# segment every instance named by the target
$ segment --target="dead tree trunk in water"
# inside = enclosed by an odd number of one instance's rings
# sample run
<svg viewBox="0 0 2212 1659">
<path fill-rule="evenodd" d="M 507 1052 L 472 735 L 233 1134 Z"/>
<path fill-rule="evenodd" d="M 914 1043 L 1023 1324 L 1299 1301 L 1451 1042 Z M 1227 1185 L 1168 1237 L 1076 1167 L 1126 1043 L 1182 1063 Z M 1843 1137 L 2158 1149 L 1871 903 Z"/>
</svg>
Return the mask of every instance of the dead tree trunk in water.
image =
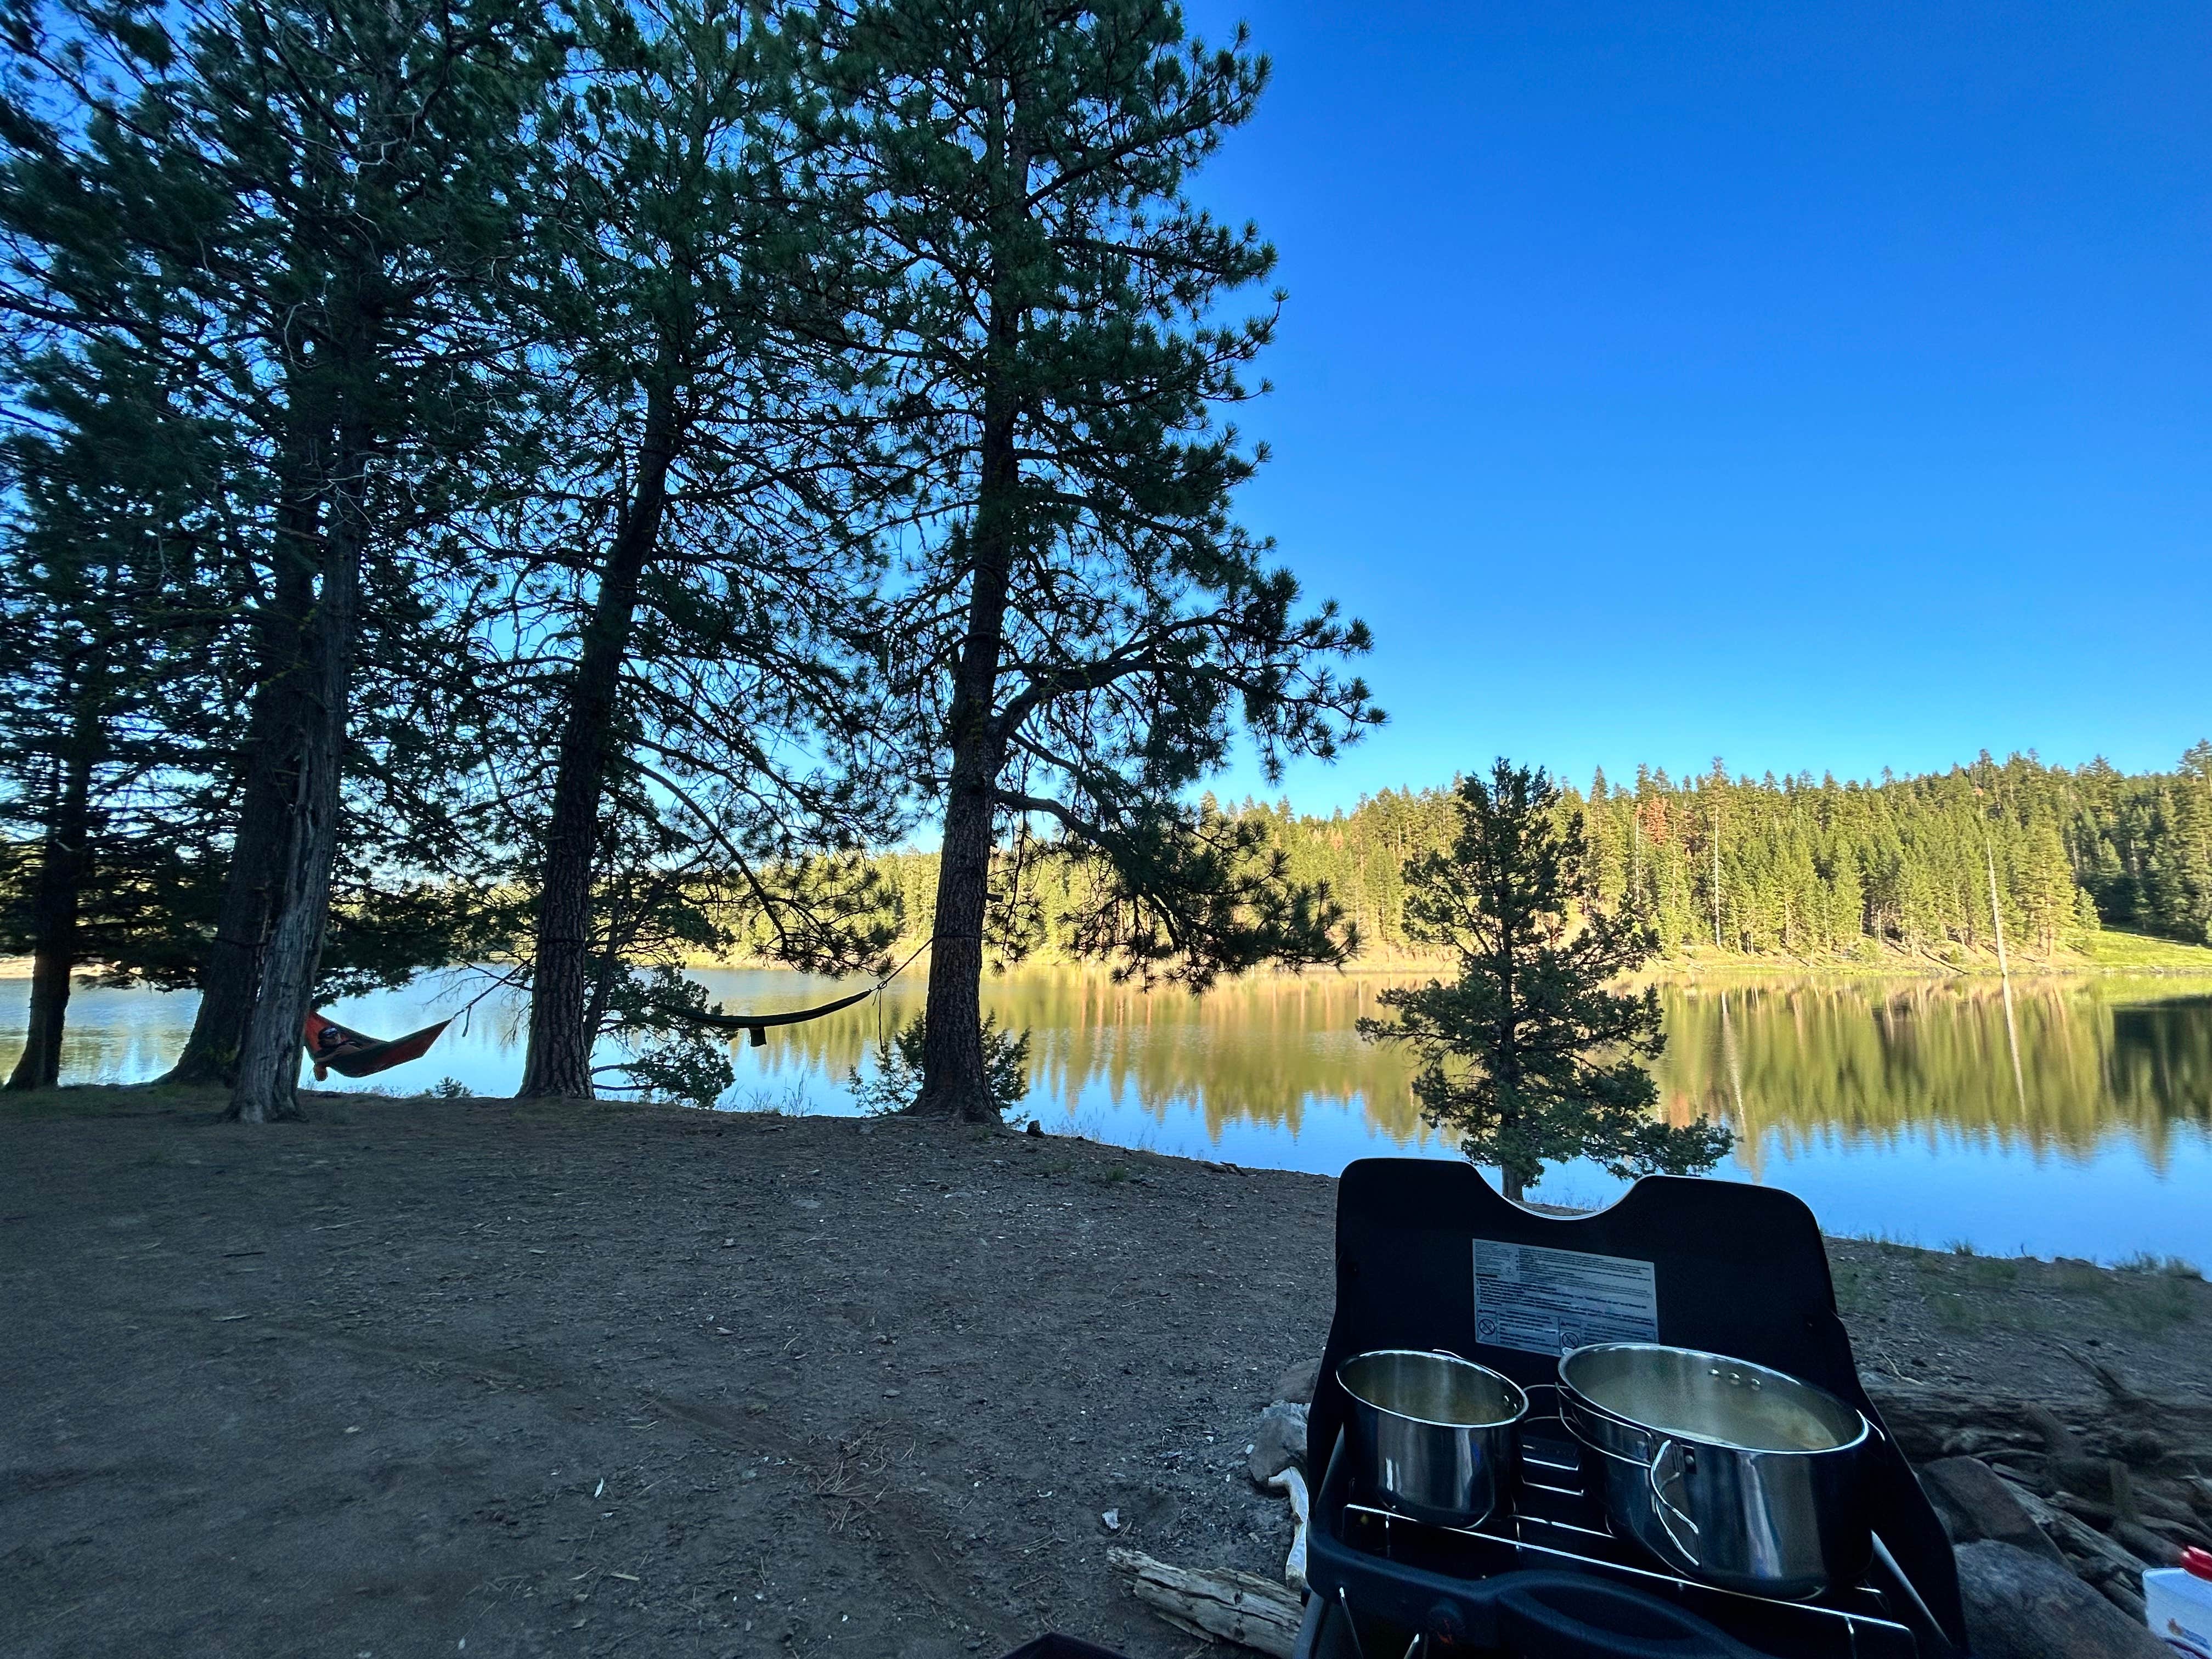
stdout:
<svg viewBox="0 0 2212 1659">
<path fill-rule="evenodd" d="M 628 650 L 641 577 L 657 544 L 678 435 L 673 388 L 662 385 L 650 389 L 635 483 L 601 571 L 599 591 L 569 691 L 542 872 L 533 961 L 530 1030 L 524 1074 L 517 1097 L 590 1097 L 593 1091 L 590 1060 L 594 1032 L 586 1010 L 592 873 L 599 810 L 612 754 L 612 737 L 622 666 Z"/>
<path fill-rule="evenodd" d="M 11 1091 L 53 1087 L 58 1079 L 61 1046 L 76 950 L 81 890 L 88 858 L 90 783 L 100 735 L 94 668 L 88 665 L 77 691 L 70 741 L 63 758 L 41 848 L 39 875 L 33 901 L 33 959 L 28 1023 L 24 1048 L 5 1085 Z"/>
</svg>

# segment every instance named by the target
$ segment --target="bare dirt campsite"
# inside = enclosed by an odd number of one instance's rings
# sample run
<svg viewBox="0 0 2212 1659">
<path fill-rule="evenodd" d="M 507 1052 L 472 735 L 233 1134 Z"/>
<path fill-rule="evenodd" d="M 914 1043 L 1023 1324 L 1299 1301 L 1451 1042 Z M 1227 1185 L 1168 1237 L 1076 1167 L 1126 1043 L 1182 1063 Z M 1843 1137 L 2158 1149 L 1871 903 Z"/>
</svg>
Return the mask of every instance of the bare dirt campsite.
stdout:
<svg viewBox="0 0 2212 1659">
<path fill-rule="evenodd" d="M 1284 1369 L 1318 1353 L 1329 1314 L 1333 1181 L 1153 1157 L 1067 1139 L 918 1124 L 606 1106 L 312 1097 L 312 1121 L 270 1133 L 216 1123 L 220 1094 L 83 1088 L 9 1103 L 0 1116 L 0 1266 L 8 1313 L 1 1479 L 10 1652 L 48 1656 L 123 1653 L 990 1656 L 1054 1627 L 1150 1659 L 1193 1649 L 1119 1592 L 1105 1555 L 1117 1543 L 1177 1563 L 1280 1575 L 1289 1512 L 1243 1474 L 1250 1430 Z M 2005 1386 L 2060 1402 L 2097 1395 L 2078 1353 L 2185 1394 L 2212 1376 L 2212 1288 L 2183 1274 L 1984 1259 L 1840 1241 L 1831 1250 L 1863 1371 L 1903 1387 Z"/>
</svg>

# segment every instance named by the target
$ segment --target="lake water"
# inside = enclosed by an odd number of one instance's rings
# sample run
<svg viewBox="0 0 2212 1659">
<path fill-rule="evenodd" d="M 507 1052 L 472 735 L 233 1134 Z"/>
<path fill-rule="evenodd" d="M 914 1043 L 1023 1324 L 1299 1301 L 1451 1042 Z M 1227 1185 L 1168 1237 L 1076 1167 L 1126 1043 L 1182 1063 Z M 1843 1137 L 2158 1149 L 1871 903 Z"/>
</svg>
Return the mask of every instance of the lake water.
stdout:
<svg viewBox="0 0 2212 1659">
<path fill-rule="evenodd" d="M 1686 983 L 1662 986 L 1669 1047 L 1658 1068 L 1665 1110 L 1677 1121 L 1707 1113 L 1737 1130 L 1737 1152 L 1717 1173 L 1783 1187 L 1807 1199 L 1830 1232 L 2115 1261 L 2145 1252 L 2212 1265 L 2212 984 L 2098 978 L 2018 983 L 2009 1019 L 1998 987 L 1979 981 Z M 1139 992 L 1091 974 L 1034 971 L 990 982 L 984 1000 L 1005 1024 L 1033 1032 L 1029 1109 L 1048 1129 L 1158 1152 L 1333 1174 L 1352 1158 L 1374 1154 L 1456 1155 L 1419 1120 L 1405 1055 L 1362 1042 L 1352 1027 L 1387 978 L 1322 975 L 1255 980 L 1194 999 L 1177 991 Z M 922 988 L 915 973 L 874 1001 L 810 1024 L 770 1031 L 768 1047 L 732 1048 L 738 1080 L 724 1105 L 849 1113 L 848 1073 L 866 1065 L 878 1029 L 912 1016 Z M 65 1081 L 142 1081 L 170 1063 L 191 1021 L 191 995 L 81 989 L 71 1000 Z M 480 1002 L 423 1060 L 356 1084 L 334 1077 L 325 1086 L 411 1094 L 452 1077 L 481 1095 L 507 1093 L 520 1073 L 520 1010 L 494 997 Z M 481 988 L 464 976 L 434 975 L 407 989 L 331 1006 L 331 1017 L 379 1036 L 398 1035 L 456 1011 Z M 775 1012 L 836 995 L 830 982 L 770 969 L 700 974 L 727 1008 Z M 1551 1170 L 1531 1197 L 1571 1205 L 1605 1203 L 1621 1186 L 1593 1166 Z M 0 1061 L 10 1058 L 23 1033 L 27 981 L 0 981 Z"/>
</svg>

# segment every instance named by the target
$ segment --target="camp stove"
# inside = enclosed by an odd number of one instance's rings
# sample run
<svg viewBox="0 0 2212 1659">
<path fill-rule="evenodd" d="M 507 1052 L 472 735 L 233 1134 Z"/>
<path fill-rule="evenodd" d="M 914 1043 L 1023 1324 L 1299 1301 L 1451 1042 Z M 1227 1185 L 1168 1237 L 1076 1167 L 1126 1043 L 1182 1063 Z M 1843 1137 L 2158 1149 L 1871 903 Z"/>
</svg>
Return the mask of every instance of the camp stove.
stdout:
<svg viewBox="0 0 2212 1659">
<path fill-rule="evenodd" d="M 1834 1302 L 1824 1247 L 1812 1212 L 1794 1196 L 1746 1183 L 1647 1176 L 1607 1211 L 1563 1219 L 1509 1203 L 1467 1164 L 1421 1159 L 1368 1159 L 1348 1166 L 1339 1186 L 1335 1309 L 1309 1424 L 1318 1482 L 1309 1536 L 1310 1599 L 1295 1659 L 1452 1659 L 1492 1654 L 1563 1659 L 1960 1659 L 1966 1641 L 1951 1547 L 1936 1515 L 1861 1386 Z M 1547 1411 L 1560 1352 L 1588 1342 L 1648 1340 L 1735 1356 L 1814 1382 L 1857 1407 L 1878 1430 L 1864 1466 L 1875 1557 L 1863 1579 L 1793 1601 L 1721 1589 L 1680 1573 L 1608 1527 L 1595 1462 Z M 1334 1373 L 1352 1356 L 1382 1348 L 1443 1349 L 1504 1372 L 1532 1394 L 1517 1481 L 1480 1524 L 1447 1527 L 1404 1515 L 1363 1487 Z"/>
</svg>

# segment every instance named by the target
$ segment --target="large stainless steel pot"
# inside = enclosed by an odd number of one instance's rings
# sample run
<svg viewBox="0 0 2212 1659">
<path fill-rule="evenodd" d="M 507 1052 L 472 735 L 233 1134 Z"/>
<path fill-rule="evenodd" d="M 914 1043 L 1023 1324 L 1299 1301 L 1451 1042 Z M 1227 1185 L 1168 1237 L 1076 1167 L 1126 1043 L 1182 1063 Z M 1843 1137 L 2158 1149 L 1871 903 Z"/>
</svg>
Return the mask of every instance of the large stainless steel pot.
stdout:
<svg viewBox="0 0 2212 1659">
<path fill-rule="evenodd" d="M 1837 1397 L 1789 1375 L 1722 1355 L 1650 1344 L 1605 1344 L 1577 1348 L 1559 1361 L 1563 1418 L 1600 1467 L 1607 1514 L 1614 1525 L 1679 1571 L 1723 1587 L 1781 1597 L 1802 1596 L 1862 1576 L 1871 1555 L 1871 1540 L 1863 1488 L 1863 1452 L 1874 1431 L 1863 1415 Z"/>
<path fill-rule="evenodd" d="M 1494 1370 L 1446 1352 L 1380 1349 L 1358 1355 L 1340 1366 L 1335 1376 L 1350 1402 L 1349 1419 L 1364 1487 L 1387 1505 L 1418 1519 L 1445 1525 L 1474 1525 L 1486 1518 L 1509 1492 L 1517 1465 L 1517 1425 L 1528 1411 L 1528 1399 L 1517 1384 Z"/>
</svg>

